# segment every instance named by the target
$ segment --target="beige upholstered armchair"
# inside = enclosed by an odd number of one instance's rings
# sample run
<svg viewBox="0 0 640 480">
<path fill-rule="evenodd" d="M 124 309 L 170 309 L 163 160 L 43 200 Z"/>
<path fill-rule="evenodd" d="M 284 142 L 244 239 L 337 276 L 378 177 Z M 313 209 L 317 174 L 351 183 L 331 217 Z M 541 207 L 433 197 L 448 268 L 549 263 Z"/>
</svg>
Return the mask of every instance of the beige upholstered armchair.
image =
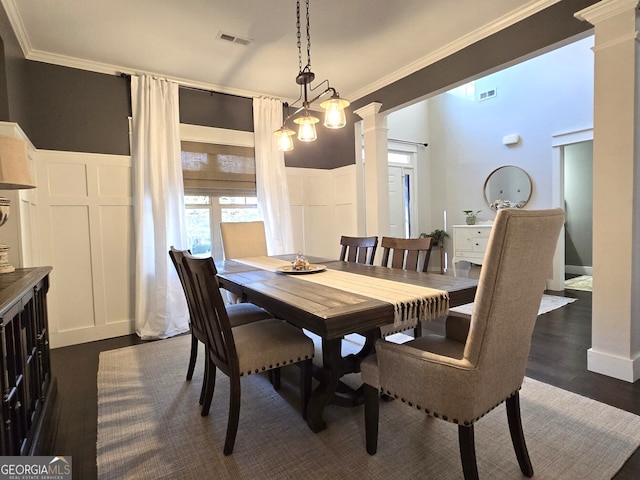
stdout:
<svg viewBox="0 0 640 480">
<path fill-rule="evenodd" d="M 382 392 L 430 415 L 458 425 L 462 467 L 466 479 L 478 478 L 474 440 L 474 423 L 505 400 L 512 441 L 521 470 L 527 476 L 533 476 L 533 469 L 528 455 L 520 418 L 519 391 L 523 382 L 533 330 L 564 216 L 562 209 L 528 210 L 505 209 L 498 212 L 491 235 L 480 277 L 471 318 L 448 317 L 445 336 L 427 335 L 401 345 L 378 340 L 376 354 L 365 359 L 361 365 L 365 394 L 365 417 L 367 452 L 376 454 L 379 411 L 379 396 Z"/>
</svg>

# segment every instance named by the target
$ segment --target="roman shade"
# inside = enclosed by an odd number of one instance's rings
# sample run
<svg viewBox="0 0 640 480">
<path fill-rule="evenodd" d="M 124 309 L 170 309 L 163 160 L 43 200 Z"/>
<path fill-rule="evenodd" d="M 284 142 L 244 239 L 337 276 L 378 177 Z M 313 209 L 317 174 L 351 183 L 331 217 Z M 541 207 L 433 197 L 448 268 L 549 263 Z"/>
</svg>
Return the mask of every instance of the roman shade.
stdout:
<svg viewBox="0 0 640 480">
<path fill-rule="evenodd" d="M 183 141 L 181 145 L 181 155 L 183 172 L 184 190 L 186 195 L 229 196 L 235 197 L 250 196 L 256 196 L 256 177 L 254 148 L 246 147 Z"/>
</svg>

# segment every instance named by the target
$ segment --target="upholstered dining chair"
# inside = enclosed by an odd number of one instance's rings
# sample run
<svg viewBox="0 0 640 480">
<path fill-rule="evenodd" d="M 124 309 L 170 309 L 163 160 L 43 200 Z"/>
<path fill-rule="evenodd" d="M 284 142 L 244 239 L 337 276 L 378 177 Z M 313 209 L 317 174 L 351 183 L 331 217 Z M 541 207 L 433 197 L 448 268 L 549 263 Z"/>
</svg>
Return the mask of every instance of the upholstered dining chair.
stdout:
<svg viewBox="0 0 640 480">
<path fill-rule="evenodd" d="M 474 424 L 493 408 L 505 401 L 512 442 L 520 468 L 524 475 L 531 477 L 533 472 L 524 437 L 521 421 L 519 394 L 524 378 L 531 342 L 531 337 L 564 217 L 562 209 L 538 210 L 503 209 L 498 212 L 489 240 L 480 276 L 471 317 L 447 317 L 445 335 L 427 335 L 400 345 L 380 340 L 376 344 L 376 354 L 368 357 L 361 363 L 361 375 L 364 383 L 366 443 L 367 453 L 376 454 L 379 416 L 379 392 L 384 393 L 428 414 L 457 425 L 462 465 L 465 479 L 478 479 L 474 438 Z"/>
<path fill-rule="evenodd" d="M 190 381 L 192 379 L 196 364 L 198 348 L 198 342 L 206 343 L 206 329 L 198 309 L 192 288 L 183 261 L 185 254 L 191 253 L 187 250 L 180 250 L 170 246 L 169 255 L 176 269 L 186 298 L 190 319 L 191 347 L 190 355 L 186 379 Z M 232 304 L 227 307 L 227 313 L 231 325 L 236 326 L 260 320 L 273 318 L 271 314 L 256 305 L 249 303 Z M 207 388 L 204 381 L 200 399 L 200 405 L 204 400 L 204 393 Z M 205 362 L 205 370 L 206 370 L 208 362 Z M 204 377 L 206 381 L 207 376 L 205 371 Z"/>
<path fill-rule="evenodd" d="M 220 226 L 225 259 L 243 258 L 267 255 L 267 248 L 264 221 L 254 221 L 252 222 L 221 222 Z"/>
<path fill-rule="evenodd" d="M 432 237 L 410 238 L 410 239 L 391 237 L 382 237 L 381 244 L 383 251 L 381 265 L 387 267 L 427 272 L 432 246 Z M 383 337 L 396 333 L 399 333 L 390 326 L 381 326 L 381 333 Z M 422 326 L 419 321 L 413 328 L 415 338 L 421 336 Z"/>
<path fill-rule="evenodd" d="M 207 367 L 206 372 L 207 376 L 205 396 L 201 412 L 202 416 L 208 415 L 215 387 L 216 370 L 220 369 L 230 379 L 230 403 L 226 436 L 223 453 L 228 456 L 233 450 L 239 422 L 241 390 L 240 381 L 242 377 L 295 363 L 300 365 L 300 392 L 302 417 L 306 419 L 306 410 L 312 384 L 312 360 L 314 353 L 314 346 L 312 340 L 296 327 L 282 320 L 276 319 L 267 319 L 236 326 L 232 326 L 221 294 L 214 262 L 211 258 L 197 258 L 185 253 L 183 261 L 194 291 L 197 306 L 205 325 L 205 343 Z"/>
<path fill-rule="evenodd" d="M 252 222 L 221 222 L 220 225 L 222 242 L 225 259 L 232 259 L 262 256 L 267 256 L 267 249 L 265 229 L 263 221 L 254 221 Z M 228 302 L 233 304 L 242 301 L 236 295 L 230 292 L 226 292 Z"/>
<path fill-rule="evenodd" d="M 344 261 L 373 265 L 375 255 L 377 248 L 378 240 L 377 236 L 362 237 L 342 236 L 340 240 L 341 250 L 339 260 Z"/>
</svg>

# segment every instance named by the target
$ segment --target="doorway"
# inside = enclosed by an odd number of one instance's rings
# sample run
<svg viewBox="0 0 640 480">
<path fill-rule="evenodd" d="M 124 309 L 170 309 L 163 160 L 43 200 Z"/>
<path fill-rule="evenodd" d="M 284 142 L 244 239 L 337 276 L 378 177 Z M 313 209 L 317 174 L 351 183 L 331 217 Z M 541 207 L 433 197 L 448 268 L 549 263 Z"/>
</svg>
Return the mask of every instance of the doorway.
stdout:
<svg viewBox="0 0 640 480">
<path fill-rule="evenodd" d="M 404 238 L 411 238 L 414 233 L 416 213 L 414 166 L 415 160 L 415 153 L 406 151 L 394 150 L 389 150 L 388 155 L 389 189 L 389 235 L 393 237 Z"/>
<path fill-rule="evenodd" d="M 553 277 L 546 287 L 552 290 L 561 291 L 565 289 L 565 277 L 569 270 L 591 273 L 592 229 L 592 175 L 588 174 L 587 170 L 592 172 L 593 153 L 593 128 L 555 135 L 552 140 L 552 204 L 565 210 L 565 225 L 559 239 L 553 262 Z M 590 265 L 572 265 L 568 262 L 577 263 L 587 263 Z M 589 205 L 580 205 L 586 201 Z"/>
</svg>

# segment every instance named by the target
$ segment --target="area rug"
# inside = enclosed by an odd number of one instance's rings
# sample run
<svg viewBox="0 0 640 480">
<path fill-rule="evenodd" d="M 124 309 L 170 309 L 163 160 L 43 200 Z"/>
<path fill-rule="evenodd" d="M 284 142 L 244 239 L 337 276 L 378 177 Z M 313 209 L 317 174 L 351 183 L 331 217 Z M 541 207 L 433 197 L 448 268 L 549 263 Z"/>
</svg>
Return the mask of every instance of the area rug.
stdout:
<svg viewBox="0 0 640 480">
<path fill-rule="evenodd" d="M 550 295 L 544 294 L 542 298 L 538 315 L 541 315 L 562 307 L 577 300 L 576 298 L 554 296 Z M 471 315 L 473 307 L 473 303 L 469 303 L 458 307 L 451 308 L 449 311 Z"/>
<path fill-rule="evenodd" d="M 587 291 L 592 291 L 592 283 L 593 277 L 589 275 L 584 275 L 572 278 L 565 281 L 565 288 L 568 289 Z"/>
<path fill-rule="evenodd" d="M 98 377 L 98 420 L 97 465 L 99 479 L 309 479 L 359 478 L 376 479 L 462 479 L 456 426 L 428 416 L 398 401 L 382 402 L 380 410 L 379 452 L 374 456 L 366 454 L 363 408 L 326 407 L 325 413 L 328 429 L 314 434 L 298 414 L 298 369 L 291 366 L 283 367 L 281 390 L 275 392 L 265 375 L 252 375 L 243 379 L 240 421 L 234 452 L 229 457 L 222 454 L 228 411 L 228 378 L 219 372 L 211 411 L 208 417 L 200 417 L 198 401 L 202 377 L 202 351 L 192 382 L 185 381 L 190 339 L 185 336 L 101 353 Z M 572 393 L 527 378 L 521 392 L 523 425 L 536 479 L 610 479 L 640 444 L 640 417 Z M 492 411 L 476 424 L 475 435 L 480 479 L 522 478 L 511 443 L 504 404 Z"/>
</svg>

